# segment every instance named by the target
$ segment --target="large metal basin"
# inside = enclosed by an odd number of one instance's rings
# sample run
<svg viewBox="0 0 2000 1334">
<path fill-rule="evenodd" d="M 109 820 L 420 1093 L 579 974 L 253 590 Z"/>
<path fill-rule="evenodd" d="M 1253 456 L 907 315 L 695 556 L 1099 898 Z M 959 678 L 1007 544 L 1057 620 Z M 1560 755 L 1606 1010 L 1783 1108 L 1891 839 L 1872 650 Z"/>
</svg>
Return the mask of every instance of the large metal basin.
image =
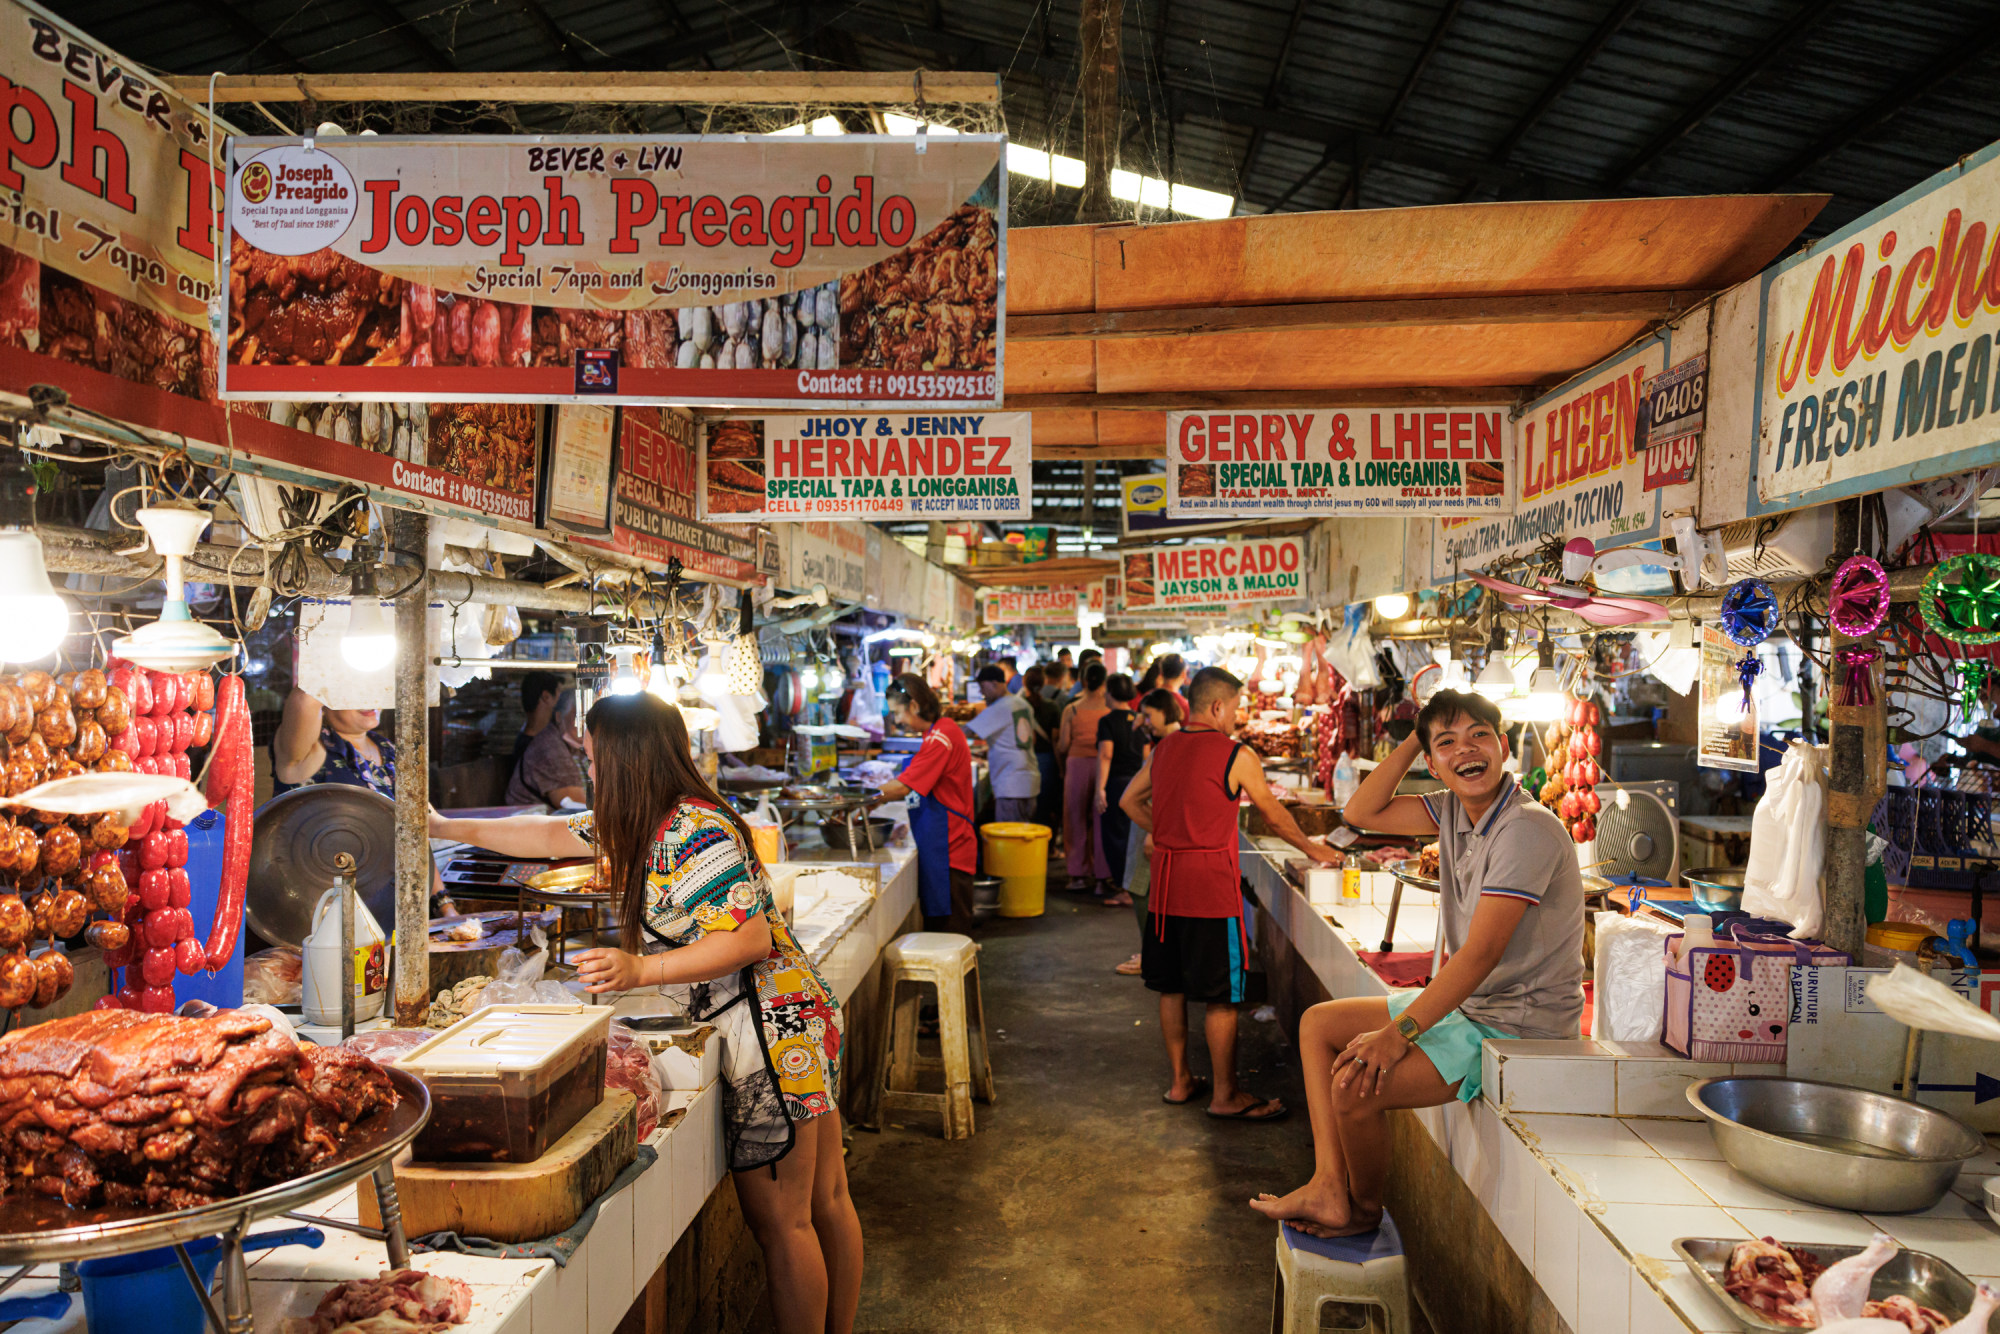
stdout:
<svg viewBox="0 0 2000 1334">
<path fill-rule="evenodd" d="M 1947 1113 L 1882 1094 L 1823 1082 L 1773 1077 L 1730 1077 L 1701 1080 L 1688 1086 L 1687 1099 L 1709 1123 L 1717 1146 L 1733 1168 L 1770 1189 L 1810 1203 L 1859 1212 L 1914 1212 L 1932 1207 L 1948 1191 L 1964 1163 L 1985 1150 L 1981 1135 Z"/>
</svg>

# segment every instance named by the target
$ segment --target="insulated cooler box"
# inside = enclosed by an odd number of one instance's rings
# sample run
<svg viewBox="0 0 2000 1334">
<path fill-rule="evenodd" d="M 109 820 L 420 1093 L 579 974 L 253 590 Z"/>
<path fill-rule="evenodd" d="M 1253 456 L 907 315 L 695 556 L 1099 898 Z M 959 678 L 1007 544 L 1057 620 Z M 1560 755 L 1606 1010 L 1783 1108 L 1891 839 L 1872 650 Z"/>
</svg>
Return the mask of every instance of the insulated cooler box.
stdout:
<svg viewBox="0 0 2000 1334">
<path fill-rule="evenodd" d="M 484 1007 L 402 1056 L 395 1064 L 423 1081 L 432 1098 L 432 1115 L 412 1147 L 417 1162 L 533 1163 L 600 1102 L 604 1094 L 612 1006 L 528 1005 Z"/>
</svg>

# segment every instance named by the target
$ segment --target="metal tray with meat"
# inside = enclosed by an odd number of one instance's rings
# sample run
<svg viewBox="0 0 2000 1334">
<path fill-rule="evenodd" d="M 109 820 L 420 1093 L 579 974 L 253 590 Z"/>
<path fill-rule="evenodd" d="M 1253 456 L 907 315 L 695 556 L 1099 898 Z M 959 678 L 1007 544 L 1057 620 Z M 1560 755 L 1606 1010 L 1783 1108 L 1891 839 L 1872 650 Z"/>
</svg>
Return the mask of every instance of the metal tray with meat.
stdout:
<svg viewBox="0 0 2000 1334">
<path fill-rule="evenodd" d="M 1686 1237 L 1674 1240 L 1673 1247 L 1718 1303 L 1746 1328 L 1758 1330 L 1810 1329 L 1865 1314 L 1948 1334 L 1975 1309 L 1975 1285 L 1963 1273 L 1933 1254 L 1901 1248 L 1880 1232 L 1871 1245 L 1778 1242 L 1770 1238 L 1748 1241 L 1738 1238 Z M 1978 1298 L 1985 1311 L 1975 1327 L 1984 1331 L 1991 1296 Z M 1836 1307 L 1821 1313 L 1816 1306 Z"/>
</svg>

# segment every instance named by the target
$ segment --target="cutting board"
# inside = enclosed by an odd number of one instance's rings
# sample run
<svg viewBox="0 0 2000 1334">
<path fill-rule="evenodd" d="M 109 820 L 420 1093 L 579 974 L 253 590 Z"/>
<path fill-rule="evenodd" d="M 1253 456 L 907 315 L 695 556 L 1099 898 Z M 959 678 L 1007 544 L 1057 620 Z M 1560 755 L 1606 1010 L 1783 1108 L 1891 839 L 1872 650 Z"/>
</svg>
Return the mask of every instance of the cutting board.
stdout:
<svg viewBox="0 0 2000 1334">
<path fill-rule="evenodd" d="M 636 1097 L 615 1089 L 537 1161 L 519 1164 L 448 1163 L 444 1164 L 398 1163 L 394 1170 L 405 1233 L 413 1237 L 444 1230 L 511 1243 L 537 1240 L 568 1229 L 636 1156 Z M 374 1190 L 359 1191 L 360 1221 L 369 1228 L 382 1226 Z"/>
</svg>

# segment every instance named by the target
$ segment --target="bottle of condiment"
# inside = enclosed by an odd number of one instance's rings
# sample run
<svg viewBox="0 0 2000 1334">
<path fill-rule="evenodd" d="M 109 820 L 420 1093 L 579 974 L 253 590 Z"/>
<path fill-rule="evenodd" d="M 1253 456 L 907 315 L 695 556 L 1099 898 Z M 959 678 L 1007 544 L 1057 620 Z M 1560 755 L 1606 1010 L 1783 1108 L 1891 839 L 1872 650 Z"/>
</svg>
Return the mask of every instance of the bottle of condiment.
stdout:
<svg viewBox="0 0 2000 1334">
<path fill-rule="evenodd" d="M 1343 864 L 1341 895 L 1342 902 L 1357 903 L 1361 902 L 1362 860 L 1358 853 L 1349 853 Z"/>
<path fill-rule="evenodd" d="M 1714 945 L 1712 917 L 1706 914 L 1691 914 L 1683 919 L 1683 937 L 1678 949 L 1677 960 L 1683 961 L 1687 959 L 1691 950 Z"/>
</svg>

